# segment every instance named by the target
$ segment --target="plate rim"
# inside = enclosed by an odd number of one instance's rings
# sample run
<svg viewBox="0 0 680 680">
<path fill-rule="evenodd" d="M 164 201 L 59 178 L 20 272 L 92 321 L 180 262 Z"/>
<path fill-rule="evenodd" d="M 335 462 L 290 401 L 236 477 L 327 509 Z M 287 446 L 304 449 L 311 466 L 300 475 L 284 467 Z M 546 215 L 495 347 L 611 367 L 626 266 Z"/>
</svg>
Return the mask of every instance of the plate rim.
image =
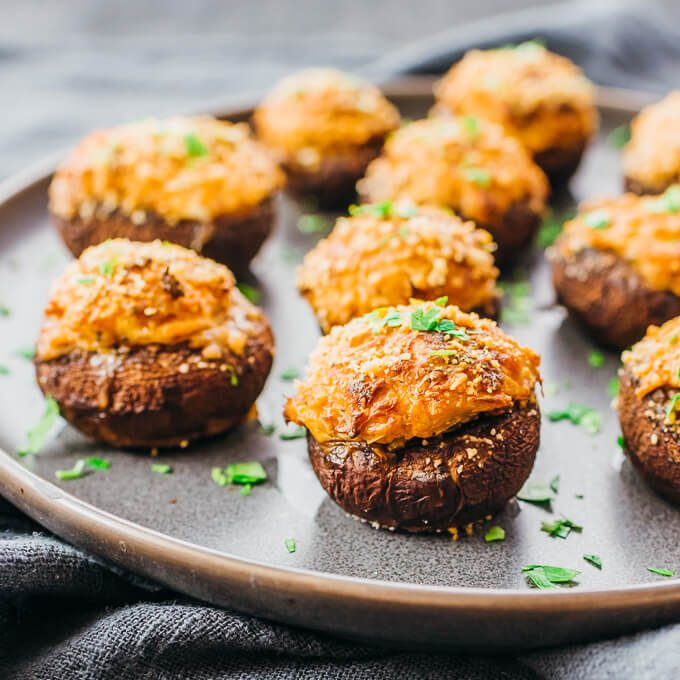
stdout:
<svg viewBox="0 0 680 680">
<path fill-rule="evenodd" d="M 177 586 L 179 580 L 147 570 L 139 561 L 152 560 L 161 552 L 176 569 L 191 557 L 192 571 L 210 579 L 216 576 L 236 589 L 246 584 L 260 592 L 281 591 L 305 601 L 323 598 L 330 601 L 351 600 L 353 604 L 390 604 L 406 611 L 412 607 L 460 614 L 467 612 L 482 613 L 519 610 L 536 615 L 585 611 L 680 610 L 680 578 L 658 583 L 639 583 L 604 589 L 587 588 L 548 591 L 417 584 L 327 573 L 295 567 L 281 567 L 223 552 L 174 537 L 117 516 L 80 499 L 21 465 L 11 453 L 0 449 L 0 493 L 38 523 L 68 541 L 135 573 L 141 574 L 166 586 L 204 600 L 197 585 L 194 589 Z M 61 150 L 0 181 L 0 209 L 47 181 L 65 152 Z M 618 88 L 597 87 L 597 107 L 634 115 L 642 106 L 658 99 L 656 94 Z M 431 90 L 434 76 L 408 76 L 382 85 L 387 95 L 400 98 L 421 97 Z M 202 108 L 219 117 L 245 117 L 252 110 L 254 99 L 233 98 Z M 118 541 L 119 551 L 106 549 L 102 537 Z M 295 617 L 279 612 L 275 619 L 296 623 Z M 235 591 L 226 592 L 225 607 Z"/>
</svg>

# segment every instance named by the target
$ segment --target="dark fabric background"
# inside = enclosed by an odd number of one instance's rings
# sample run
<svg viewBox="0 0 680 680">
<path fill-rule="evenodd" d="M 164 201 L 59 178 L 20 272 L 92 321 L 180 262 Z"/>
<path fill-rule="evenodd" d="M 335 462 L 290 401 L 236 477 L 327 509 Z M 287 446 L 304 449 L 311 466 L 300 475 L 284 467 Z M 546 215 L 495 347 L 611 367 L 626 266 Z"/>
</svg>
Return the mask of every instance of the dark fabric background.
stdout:
<svg viewBox="0 0 680 680">
<path fill-rule="evenodd" d="M 397 72 L 439 72 L 469 46 L 501 43 L 538 36 L 585 67 L 590 77 L 601 83 L 663 91 L 680 84 L 680 9 L 673 3 L 553 2 L 513 16 L 464 23 L 516 5 L 509 0 L 452 3 L 438 0 L 318 3 L 310 2 L 139 2 L 99 3 L 77 0 L 48 3 L 27 0 L 0 5 L 0 88 L 4 123 L 0 132 L 0 177 L 74 140 L 90 128 L 153 113 L 162 114 L 200 108 L 201 101 L 267 87 L 283 73 L 307 64 L 331 63 L 382 78 Z M 542 652 L 515 658 L 397 652 L 356 645 L 204 605 L 118 570 L 52 537 L 0 499 L 0 678 L 60 680 L 75 678 L 372 678 L 628 678 L 671 678 L 680 676 L 680 625 L 618 639 Z"/>
</svg>

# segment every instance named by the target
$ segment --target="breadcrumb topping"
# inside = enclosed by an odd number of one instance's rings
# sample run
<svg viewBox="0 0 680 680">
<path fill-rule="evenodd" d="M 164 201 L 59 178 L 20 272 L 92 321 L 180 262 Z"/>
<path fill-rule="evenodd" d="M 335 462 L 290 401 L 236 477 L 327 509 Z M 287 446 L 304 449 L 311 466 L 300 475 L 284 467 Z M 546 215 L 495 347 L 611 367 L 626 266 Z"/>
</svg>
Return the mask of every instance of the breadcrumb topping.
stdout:
<svg viewBox="0 0 680 680">
<path fill-rule="evenodd" d="M 322 443 L 334 440 L 357 440 L 399 447 L 412 438 L 426 439 L 440 434 L 483 413 L 506 411 L 515 405 L 534 401 L 535 384 L 540 381 L 538 355 L 509 337 L 492 321 L 462 312 L 455 306 L 440 307 L 433 302 L 380 309 L 342 326 L 335 326 L 328 335 L 321 338 L 310 358 L 305 378 L 297 384 L 297 394 L 287 401 L 284 412 L 286 418 L 308 428 L 316 440 Z"/>
<path fill-rule="evenodd" d="M 315 68 L 301 71 L 280 81 L 254 112 L 254 121 L 258 135 L 267 145 L 278 151 L 287 164 L 308 169 L 318 167 L 326 154 L 359 146 L 379 140 L 398 127 L 400 118 L 398 111 L 382 94 L 378 88 L 357 77 L 334 69 Z"/>
<path fill-rule="evenodd" d="M 581 207 L 576 218 L 566 223 L 555 247 L 568 257 L 587 248 L 610 251 L 627 261 L 652 289 L 668 290 L 680 296 L 680 186 L 676 185 L 661 196 L 639 196 L 629 193 L 619 197 L 588 202 Z"/>
<path fill-rule="evenodd" d="M 223 348 L 241 355 L 250 333 L 255 333 L 264 321 L 261 311 L 246 300 L 236 287 L 234 277 L 228 268 L 180 246 L 158 241 L 142 243 L 115 238 L 85 250 L 80 258 L 69 264 L 52 289 L 38 341 L 37 356 L 39 360 L 50 360 L 67 354 L 76 349 L 92 352 L 105 352 L 126 347 L 154 344 L 171 345 L 187 342 L 190 346 L 202 348 L 205 359 L 221 358 Z"/>
<path fill-rule="evenodd" d="M 250 136 L 247 125 L 224 122 L 208 117 L 150 119 L 95 132 L 85 137 L 58 169 L 49 188 L 50 211 L 64 219 L 100 217 L 119 211 L 139 223 L 144 223 L 147 213 L 155 213 L 171 225 L 183 220 L 209 221 L 219 216 L 255 207 L 284 185 L 284 176 L 267 150 Z"/>
<path fill-rule="evenodd" d="M 674 91 L 660 101 L 643 109 L 631 122 L 631 139 L 624 148 L 622 159 L 624 173 L 628 178 L 636 180 L 646 185 L 656 186 L 660 192 L 669 184 L 680 180 L 680 91 Z"/>
<path fill-rule="evenodd" d="M 636 394 L 638 398 L 642 398 L 660 387 L 680 388 L 680 316 L 668 321 L 659 327 L 653 325 L 649 327 L 644 338 L 635 344 L 630 350 L 623 352 L 622 359 L 624 366 L 629 369 L 637 380 Z"/>
<path fill-rule="evenodd" d="M 572 61 L 549 51 L 537 42 L 527 42 L 514 47 L 489 50 L 470 50 L 458 63 L 453 65 L 436 87 L 437 111 L 477 115 L 501 124 L 508 133 L 518 138 L 533 154 L 552 148 L 570 148 L 591 137 L 597 127 L 598 117 L 595 105 L 595 88 Z"/>
<path fill-rule="evenodd" d="M 364 177 L 357 185 L 363 199 L 373 202 L 385 200 L 409 199 L 418 204 L 429 204 L 449 207 L 480 224 L 498 223 L 514 202 L 526 201 L 533 212 L 539 213 L 543 211 L 548 192 L 548 184 L 545 176 L 522 145 L 514 138 L 507 135 L 499 125 L 476 118 L 456 117 L 419 120 L 400 129 L 389 138 L 380 157 L 371 162 Z"/>
<path fill-rule="evenodd" d="M 476 227 L 473 222 L 464 222 L 451 213 L 437 208 L 417 207 L 410 203 L 384 204 L 361 206 L 352 217 L 339 218 L 331 234 L 306 255 L 297 275 L 297 285 L 314 310 L 324 331 L 378 307 L 408 303 L 411 298 L 430 300 L 446 295 L 449 302 L 466 311 L 492 306 L 500 294 L 495 284 L 499 272 L 494 265 L 493 253 L 495 246 L 489 233 Z"/>
</svg>

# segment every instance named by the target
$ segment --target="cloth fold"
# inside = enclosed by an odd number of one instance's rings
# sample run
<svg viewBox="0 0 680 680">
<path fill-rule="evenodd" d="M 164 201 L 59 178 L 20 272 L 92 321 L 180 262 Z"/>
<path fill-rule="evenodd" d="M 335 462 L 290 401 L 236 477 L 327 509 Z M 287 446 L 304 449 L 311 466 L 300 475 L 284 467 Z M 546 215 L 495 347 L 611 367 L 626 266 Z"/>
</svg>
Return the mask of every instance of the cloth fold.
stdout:
<svg viewBox="0 0 680 680">
<path fill-rule="evenodd" d="M 53 537 L 0 500 L 0 678 L 60 680 L 75 678 L 131 679 L 220 678 L 371 678 L 468 678 L 472 680 L 491 678 L 653 678 L 678 676 L 680 667 L 680 624 L 604 642 L 544 651 L 513 658 L 462 654 L 411 653 L 340 641 L 324 635 L 267 622 L 197 602 L 130 575 Z M 549 47 L 576 60 L 597 83 L 662 92 L 680 83 L 680 31 L 672 3 L 571 2 L 456 27 L 421 43 L 408 46 L 363 68 L 363 73 L 378 79 L 401 73 L 441 73 L 466 50 L 475 46 L 489 46 L 538 37 L 544 38 Z"/>
</svg>

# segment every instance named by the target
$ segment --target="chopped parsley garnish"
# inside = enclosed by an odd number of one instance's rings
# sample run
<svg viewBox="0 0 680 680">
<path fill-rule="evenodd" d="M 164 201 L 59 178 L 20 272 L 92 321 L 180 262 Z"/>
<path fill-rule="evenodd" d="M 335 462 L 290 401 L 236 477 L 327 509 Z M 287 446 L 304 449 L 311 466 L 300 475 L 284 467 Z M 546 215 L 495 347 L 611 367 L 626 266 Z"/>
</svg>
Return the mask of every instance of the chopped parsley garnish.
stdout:
<svg viewBox="0 0 680 680">
<path fill-rule="evenodd" d="M 10 371 L 8 367 L 4 365 L 0 364 L 0 376 L 6 376 L 10 374 Z"/>
<path fill-rule="evenodd" d="M 594 554 L 584 554 L 583 559 L 593 565 L 598 569 L 602 570 L 602 559 L 598 555 Z"/>
<path fill-rule="evenodd" d="M 597 350 L 593 350 L 588 353 L 587 359 L 590 366 L 594 368 L 601 368 L 605 363 L 605 357 L 603 353 Z"/>
<path fill-rule="evenodd" d="M 289 553 L 295 553 L 296 551 L 296 540 L 292 538 L 287 538 L 284 542 L 286 549 Z"/>
<path fill-rule="evenodd" d="M 279 438 L 284 441 L 294 440 L 306 437 L 307 431 L 305 427 L 299 426 L 295 426 L 279 434 Z"/>
<path fill-rule="evenodd" d="M 522 501 L 540 504 L 549 504 L 556 496 L 556 491 L 552 482 L 550 484 L 540 481 L 527 481 L 517 494 L 517 498 Z"/>
<path fill-rule="evenodd" d="M 47 436 L 54 426 L 60 413 L 58 404 L 52 397 L 48 396 L 45 402 L 45 410 L 40 420 L 27 434 L 27 444 L 19 449 L 16 453 L 20 456 L 39 453 L 43 447 Z"/>
<path fill-rule="evenodd" d="M 542 522 L 541 526 L 541 530 L 547 533 L 552 537 L 556 537 L 566 539 L 571 532 L 571 531 L 580 532 L 582 531 L 582 527 L 566 517 L 549 522 Z"/>
<path fill-rule="evenodd" d="M 75 282 L 80 285 L 90 285 L 94 283 L 95 281 L 95 277 L 91 276 L 86 276 L 82 277 L 78 277 Z"/>
<path fill-rule="evenodd" d="M 186 152 L 190 157 L 202 157 L 208 155 L 209 152 L 207 147 L 195 133 L 189 133 L 184 136 L 184 140 Z"/>
<path fill-rule="evenodd" d="M 559 492 L 560 475 L 557 475 L 551 479 L 549 485 L 552 491 L 556 494 Z"/>
<path fill-rule="evenodd" d="M 108 470 L 111 466 L 111 462 L 107 459 L 102 458 L 98 457 L 90 457 L 85 461 L 87 466 L 92 469 L 97 470 Z"/>
<path fill-rule="evenodd" d="M 280 373 L 280 379 L 286 381 L 292 381 L 300 377 L 299 371 L 294 367 L 289 367 Z"/>
<path fill-rule="evenodd" d="M 559 215 L 550 210 L 543 219 L 537 234 L 536 241 L 539 248 L 544 249 L 552 245 L 561 232 L 565 222 L 571 219 L 575 216 L 575 211 L 569 210 Z"/>
<path fill-rule="evenodd" d="M 276 428 L 274 424 L 270 423 L 271 424 L 260 424 L 259 433 L 266 436 L 270 436 L 274 433 Z"/>
<path fill-rule="evenodd" d="M 442 308 L 437 305 L 428 309 L 422 307 L 418 308 L 411 313 L 409 326 L 413 330 L 429 332 L 440 332 L 450 336 L 455 337 L 461 340 L 468 340 L 469 336 L 451 320 L 440 318 L 443 312 Z"/>
<path fill-rule="evenodd" d="M 357 205 L 351 205 L 349 208 L 349 212 L 350 216 L 365 215 L 371 215 L 383 219 L 389 218 L 391 214 L 392 204 L 390 201 L 384 201 L 376 203 Z"/>
<path fill-rule="evenodd" d="M 615 128 L 607 135 L 607 143 L 612 147 L 619 150 L 624 148 L 630 140 L 631 134 L 630 126 L 627 124 Z"/>
<path fill-rule="evenodd" d="M 35 356 L 35 349 L 32 347 L 23 347 L 25 348 L 20 348 L 15 351 L 15 353 L 18 357 L 31 361 Z"/>
<path fill-rule="evenodd" d="M 620 379 L 616 376 L 610 379 L 608 383 L 608 392 L 610 397 L 614 398 L 618 396 L 620 387 Z"/>
<path fill-rule="evenodd" d="M 99 269 L 102 275 L 107 276 L 112 276 L 119 259 L 118 256 L 114 256 L 105 261 L 100 264 Z"/>
<path fill-rule="evenodd" d="M 66 470 L 59 469 L 54 472 L 57 479 L 65 481 L 77 479 L 86 475 L 86 463 L 84 459 L 80 459 L 74 464 L 73 468 Z"/>
<path fill-rule="evenodd" d="M 648 571 L 655 574 L 666 577 L 672 577 L 675 575 L 675 571 L 667 568 L 647 567 Z"/>
<path fill-rule="evenodd" d="M 238 290 L 253 304 L 259 304 L 261 297 L 261 293 L 258 288 L 250 284 L 242 282 L 239 282 L 237 285 Z"/>
<path fill-rule="evenodd" d="M 466 133 L 469 137 L 474 138 L 478 135 L 479 131 L 479 121 L 477 117 L 472 115 L 465 115 L 460 118 L 462 126 Z"/>
<path fill-rule="evenodd" d="M 623 449 L 625 448 L 625 441 L 623 436 L 621 435 L 620 434 L 617 438 L 617 443 L 620 448 Z"/>
<path fill-rule="evenodd" d="M 237 485 L 252 485 L 259 484 L 267 480 L 267 474 L 263 466 L 257 461 L 252 462 L 246 462 L 229 464 L 226 468 L 213 467 L 211 471 L 211 476 L 213 480 L 218 486 Z"/>
<path fill-rule="evenodd" d="M 503 281 L 498 284 L 504 294 L 503 299 L 503 305 L 501 309 L 501 320 L 506 323 L 513 325 L 527 324 L 530 320 L 530 314 L 532 307 L 532 301 L 530 297 L 530 290 L 529 281 L 525 279 L 520 279 L 513 281 Z"/>
<path fill-rule="evenodd" d="M 297 221 L 297 227 L 300 232 L 306 234 L 322 233 L 327 231 L 330 227 L 330 222 L 323 216 L 319 214 L 304 214 L 299 217 Z"/>
<path fill-rule="evenodd" d="M 574 578 L 580 574 L 580 571 L 555 566 L 545 565 L 527 565 L 521 568 L 531 585 L 541 589 L 554 588 L 556 584 L 565 584 L 572 583 Z"/>
<path fill-rule="evenodd" d="M 498 526 L 491 526 L 485 534 L 484 538 L 485 542 L 493 542 L 502 541 L 505 539 L 506 533 L 502 527 Z"/>
<path fill-rule="evenodd" d="M 454 350 L 443 349 L 434 350 L 430 351 L 430 356 L 447 357 L 455 355 L 457 352 Z"/>
<path fill-rule="evenodd" d="M 9 308 L 7 306 L 3 305 L 0 304 L 0 317 L 7 317 L 9 316 L 11 312 Z"/>
<path fill-rule="evenodd" d="M 152 472 L 159 474 L 172 474 L 173 470 L 172 466 L 168 464 L 158 463 L 153 463 L 150 467 Z"/>
<path fill-rule="evenodd" d="M 447 305 L 448 301 L 448 296 L 442 296 L 440 297 L 439 297 L 434 300 L 434 304 L 441 307 L 445 307 Z"/>
<path fill-rule="evenodd" d="M 599 230 L 607 228 L 611 223 L 611 217 L 608 211 L 604 210 L 595 210 L 584 214 L 583 219 L 584 223 L 589 227 L 593 229 Z"/>
<path fill-rule="evenodd" d="M 564 420 L 568 420 L 573 424 L 583 426 L 589 433 L 594 434 L 600 431 L 602 422 L 602 417 L 596 410 L 590 407 L 572 402 L 568 404 L 565 409 L 552 411 L 547 414 L 548 419 L 552 422 Z"/>
<path fill-rule="evenodd" d="M 671 424 L 675 423 L 676 419 L 676 412 L 677 406 L 680 401 L 680 393 L 676 393 L 672 398 L 667 408 L 666 413 L 666 421 Z"/>
<path fill-rule="evenodd" d="M 680 185 L 676 184 L 669 187 L 661 196 L 654 200 L 647 203 L 647 208 L 648 212 L 657 213 L 661 213 L 666 212 L 674 214 L 680 212 Z"/>
<path fill-rule="evenodd" d="M 482 168 L 472 167 L 467 167 L 462 170 L 463 177 L 469 181 L 483 188 L 485 188 L 489 186 L 491 182 L 491 174 L 486 170 Z"/>
</svg>

